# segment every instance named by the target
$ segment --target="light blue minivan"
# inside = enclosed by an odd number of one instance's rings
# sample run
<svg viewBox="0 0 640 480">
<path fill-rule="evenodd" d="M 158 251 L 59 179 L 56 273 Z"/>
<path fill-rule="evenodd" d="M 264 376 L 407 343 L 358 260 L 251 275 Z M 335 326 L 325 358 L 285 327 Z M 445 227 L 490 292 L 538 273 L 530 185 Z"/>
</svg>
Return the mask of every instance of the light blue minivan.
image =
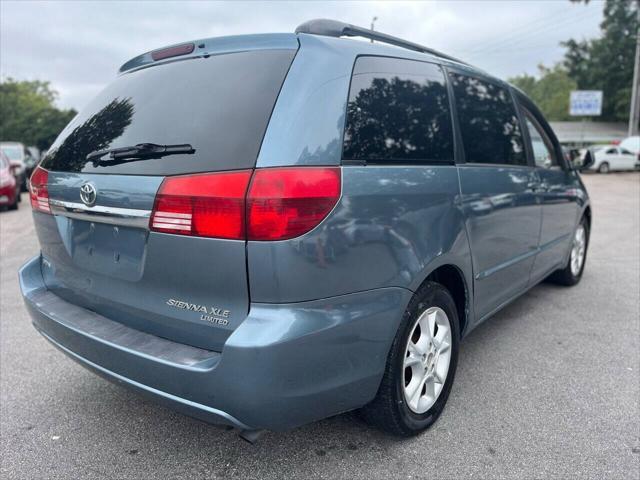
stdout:
<svg viewBox="0 0 640 480">
<path fill-rule="evenodd" d="M 536 106 L 520 91 L 460 61 L 420 45 L 336 21 L 314 20 L 299 26 L 295 34 L 250 35 L 199 40 L 145 53 L 122 65 L 118 77 L 65 128 L 31 178 L 30 196 L 41 252 L 19 271 L 24 300 L 38 331 L 64 353 L 95 372 L 202 420 L 234 426 L 250 441 L 263 429 L 284 430 L 356 408 L 368 421 L 395 435 L 414 435 L 429 427 L 441 415 L 453 384 L 461 339 L 480 323 L 545 278 L 570 286 L 581 280 L 592 222 L 589 198 L 573 163 L 565 158 L 556 137 Z M 374 39 L 377 43 L 341 38 L 352 36 Z"/>
</svg>

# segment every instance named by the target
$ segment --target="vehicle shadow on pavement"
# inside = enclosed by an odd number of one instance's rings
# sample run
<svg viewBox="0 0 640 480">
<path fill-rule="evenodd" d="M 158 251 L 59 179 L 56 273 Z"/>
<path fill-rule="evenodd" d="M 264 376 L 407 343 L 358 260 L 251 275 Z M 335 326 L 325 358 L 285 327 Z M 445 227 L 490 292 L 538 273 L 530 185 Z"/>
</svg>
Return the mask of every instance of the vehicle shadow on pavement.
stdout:
<svg viewBox="0 0 640 480">
<path fill-rule="evenodd" d="M 304 471 L 305 465 L 317 474 L 318 462 L 348 460 L 352 465 L 354 458 L 366 463 L 379 464 L 382 458 L 396 458 L 400 450 L 423 447 L 435 439 L 453 435 L 452 446 L 462 437 L 460 424 L 473 409 L 474 397 L 478 395 L 477 386 L 472 377 L 476 374 L 474 366 L 491 364 L 492 344 L 506 344 L 505 331 L 516 331 L 526 325 L 528 312 L 532 310 L 537 297 L 552 297 L 557 287 L 545 285 L 535 288 L 476 329 L 462 344 L 457 376 L 449 403 L 440 420 L 428 431 L 417 437 L 406 439 L 386 435 L 364 423 L 355 412 L 349 412 L 286 432 L 266 432 L 253 446 L 242 440 L 235 431 L 219 426 L 208 424 L 172 411 L 123 388 L 109 383 L 78 367 L 74 368 L 74 374 L 59 386 L 58 408 L 70 408 L 69 412 L 58 412 L 61 418 L 74 417 L 74 443 L 98 447 L 75 452 L 73 462 L 78 466 L 89 466 L 100 471 L 101 443 L 119 444 L 121 456 L 118 461 L 124 473 L 149 465 L 181 474 L 213 471 L 218 475 L 236 475 L 251 476 L 252 467 L 263 476 L 282 476 L 295 461 L 292 473 Z M 101 438 L 95 438 L 96 430 L 101 432 Z M 393 472 L 393 465 L 389 465 L 389 472 Z M 78 409 L 85 413 L 77 415 Z"/>
</svg>

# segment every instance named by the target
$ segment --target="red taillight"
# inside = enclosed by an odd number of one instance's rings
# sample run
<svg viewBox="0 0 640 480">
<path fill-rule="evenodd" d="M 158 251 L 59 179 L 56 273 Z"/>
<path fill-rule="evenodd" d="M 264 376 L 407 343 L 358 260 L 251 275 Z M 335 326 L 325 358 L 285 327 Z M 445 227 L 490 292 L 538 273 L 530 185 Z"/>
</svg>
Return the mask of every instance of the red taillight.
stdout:
<svg viewBox="0 0 640 480">
<path fill-rule="evenodd" d="M 150 222 L 151 231 L 197 236 L 233 239 L 245 239 L 245 196 L 251 174 L 249 170 L 243 171 L 173 177 L 166 177 L 157 194 Z"/>
<path fill-rule="evenodd" d="M 340 197 L 341 185 L 340 167 L 328 168 L 305 167 L 301 168 L 275 168 L 255 171 L 247 197 L 247 240 L 280 240 L 289 239 L 306 233 L 319 224 L 333 208 Z"/>
<path fill-rule="evenodd" d="M 333 208 L 340 197 L 341 185 L 340 167 L 330 168 L 303 167 L 299 168 L 277 168 L 252 171 L 223 172 L 165 178 L 157 194 L 150 222 L 150 229 L 158 232 L 218 238 L 249 240 L 283 240 L 302 235 L 317 226 Z"/>
<path fill-rule="evenodd" d="M 30 199 L 33 210 L 45 213 L 51 213 L 49 202 L 48 185 L 48 171 L 41 168 L 42 167 L 37 167 L 34 171 L 31 177 L 29 190 L 30 192 Z"/>
</svg>

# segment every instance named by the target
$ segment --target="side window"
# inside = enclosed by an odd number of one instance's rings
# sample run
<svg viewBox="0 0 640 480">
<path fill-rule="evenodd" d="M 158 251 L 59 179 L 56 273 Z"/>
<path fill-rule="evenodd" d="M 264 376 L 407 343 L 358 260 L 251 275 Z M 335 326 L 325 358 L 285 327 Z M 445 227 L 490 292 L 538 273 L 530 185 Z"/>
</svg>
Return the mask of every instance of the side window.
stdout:
<svg viewBox="0 0 640 480">
<path fill-rule="evenodd" d="M 379 57 L 359 57 L 355 64 L 348 101 L 343 151 L 343 159 L 387 163 L 452 162 L 454 157 L 452 123 L 444 74 L 439 66 L 423 62 Z"/>
<path fill-rule="evenodd" d="M 470 76 L 453 73 L 451 76 L 462 138 L 467 162 L 473 163 L 517 165 L 527 165 L 522 134 L 514 104 L 509 91 L 502 87 Z"/>
<path fill-rule="evenodd" d="M 624 148 L 621 148 L 620 151 L 621 154 L 626 155 L 634 155 L 630 151 Z"/>
<path fill-rule="evenodd" d="M 547 168 L 558 167 L 558 161 L 555 154 L 550 140 L 538 123 L 529 112 L 525 112 L 527 129 L 531 140 L 533 154 L 536 166 L 542 168 Z"/>
<path fill-rule="evenodd" d="M 616 148 L 611 148 L 605 151 L 606 154 L 616 154 L 618 153 Z"/>
</svg>

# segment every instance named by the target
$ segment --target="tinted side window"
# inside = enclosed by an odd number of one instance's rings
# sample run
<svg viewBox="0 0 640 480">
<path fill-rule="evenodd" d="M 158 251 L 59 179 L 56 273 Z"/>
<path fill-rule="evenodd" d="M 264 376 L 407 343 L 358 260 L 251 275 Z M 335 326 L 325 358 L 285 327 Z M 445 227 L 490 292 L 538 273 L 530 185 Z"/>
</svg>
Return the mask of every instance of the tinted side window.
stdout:
<svg viewBox="0 0 640 480">
<path fill-rule="evenodd" d="M 343 159 L 373 162 L 453 162 L 453 143 L 452 124 L 444 74 L 439 66 L 423 62 L 375 57 L 359 57 L 355 65 L 350 89 L 344 138 Z"/>
<path fill-rule="evenodd" d="M 550 140 L 532 116 L 532 115 L 527 112 L 525 114 L 527 128 L 531 142 L 532 150 L 536 166 L 542 168 L 551 168 L 559 165 Z"/>
<path fill-rule="evenodd" d="M 464 75 L 452 74 L 451 78 L 454 90 L 460 128 L 467 162 L 474 163 L 521 165 L 527 164 L 521 130 L 513 101 L 508 90 L 497 85 Z"/>
</svg>

